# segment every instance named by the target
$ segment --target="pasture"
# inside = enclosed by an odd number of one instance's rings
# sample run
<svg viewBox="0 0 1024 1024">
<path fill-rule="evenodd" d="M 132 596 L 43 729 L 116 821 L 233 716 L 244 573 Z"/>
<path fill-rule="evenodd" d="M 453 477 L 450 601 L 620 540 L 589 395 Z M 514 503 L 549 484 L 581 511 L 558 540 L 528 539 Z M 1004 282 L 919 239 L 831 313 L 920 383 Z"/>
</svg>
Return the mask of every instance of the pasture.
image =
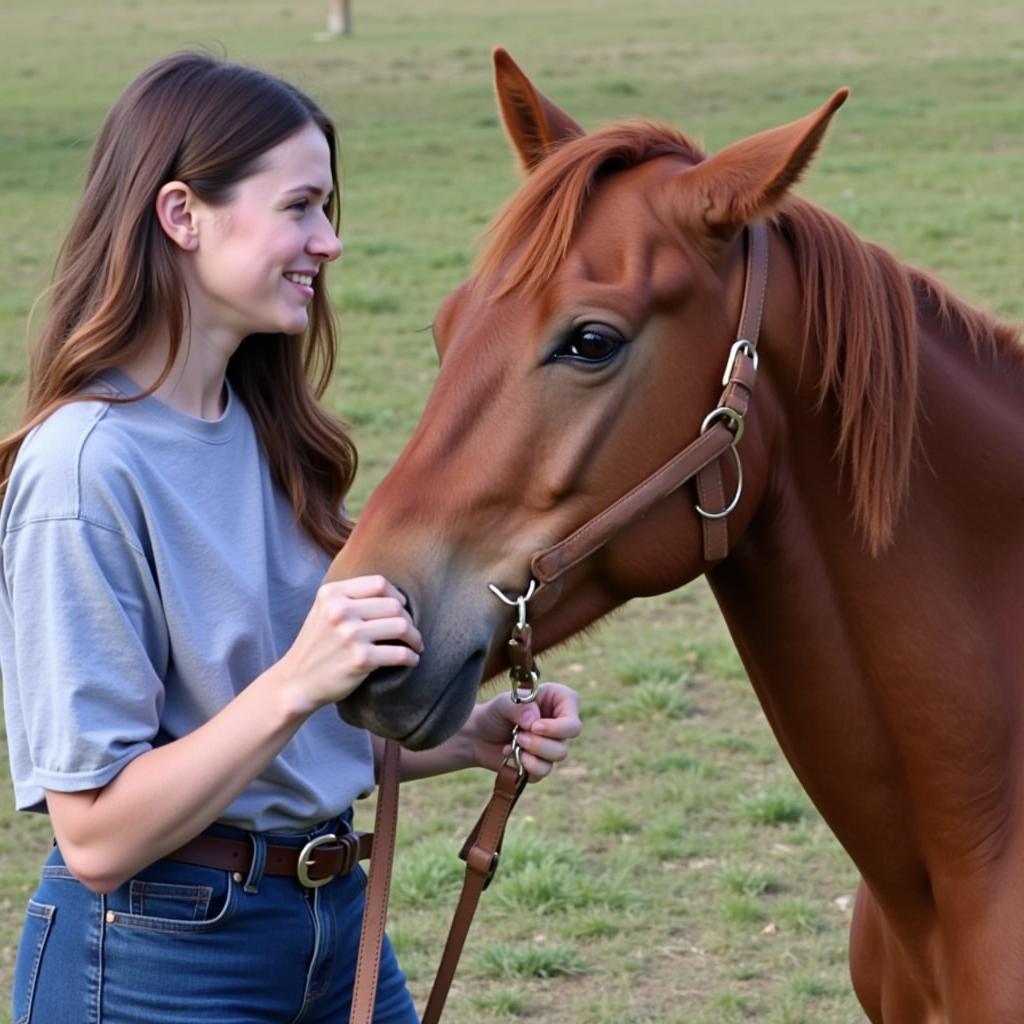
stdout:
<svg viewBox="0 0 1024 1024">
<path fill-rule="evenodd" d="M 83 0 L 59 5 L 7 0 L 0 51 L 0 225 L 0 380 L 11 421 L 24 365 L 26 316 L 46 281 L 102 115 L 121 87 L 150 60 L 174 48 L 201 45 L 265 66 L 306 87 L 337 120 L 342 135 L 344 261 L 330 273 L 344 344 L 330 403 L 351 422 L 364 459 L 352 503 L 357 510 L 415 424 L 436 367 L 428 324 L 440 299 L 468 274 L 478 237 L 517 179 L 496 114 L 490 82 L 490 46 L 504 44 L 542 89 L 586 126 L 633 114 L 670 120 L 714 151 L 732 140 L 807 113 L 842 84 L 853 89 L 801 191 L 905 259 L 934 271 L 966 298 L 1009 319 L 1024 319 L 1022 201 L 1024 24 L 1010 4 L 912 1 L 899 7 L 876 0 L 829 9 L 800 0 L 781 0 L 768 12 L 733 0 L 615 4 L 607 0 L 501 3 L 466 0 L 355 4 L 356 36 L 318 42 L 326 5 L 139 0 L 99 13 Z M 586 729 L 570 763 L 523 798 L 499 878 L 487 895 L 447 1011 L 452 1024 L 522 1019 L 585 1024 L 762 1021 L 784 1024 L 861 1021 L 847 978 L 845 943 L 856 873 L 802 793 L 774 743 L 706 588 L 699 582 L 673 594 L 632 605 L 596 631 L 541 659 L 545 676 L 576 684 L 583 694 Z M 420 1000 L 432 977 L 461 870 L 454 853 L 487 793 L 485 774 L 409 785 L 405 793 L 390 933 Z M 23 903 L 50 838 L 44 821 L 14 815 L 6 781 L 0 807 L 0 975 L 7 990 Z"/>
</svg>

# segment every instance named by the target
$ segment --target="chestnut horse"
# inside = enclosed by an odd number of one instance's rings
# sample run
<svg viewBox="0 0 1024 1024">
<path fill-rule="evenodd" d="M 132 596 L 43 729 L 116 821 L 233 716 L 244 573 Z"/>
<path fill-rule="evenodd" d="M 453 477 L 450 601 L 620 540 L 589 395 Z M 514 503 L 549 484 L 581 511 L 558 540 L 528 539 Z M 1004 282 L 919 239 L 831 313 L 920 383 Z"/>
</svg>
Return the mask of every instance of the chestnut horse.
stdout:
<svg viewBox="0 0 1024 1024">
<path fill-rule="evenodd" d="M 529 607 L 538 649 L 560 642 L 632 597 L 669 591 L 705 572 L 772 728 L 796 774 L 862 874 L 851 931 L 851 972 L 859 1000 L 874 1023 L 1010 1024 L 1024 1020 L 1024 363 L 1017 336 L 790 191 L 814 156 L 842 91 L 814 114 L 706 156 L 684 136 L 653 122 L 627 122 L 589 134 L 533 87 L 504 51 L 495 51 L 497 96 L 509 137 L 527 173 L 494 225 L 473 276 L 443 302 L 434 325 L 442 367 L 420 425 L 363 515 L 331 573 L 384 573 L 406 593 L 427 649 L 416 670 L 376 673 L 341 707 L 348 720 L 419 749 L 447 738 L 466 718 L 482 676 L 501 669 L 513 614 L 487 587 L 521 595 L 539 563 L 536 555 L 598 522 L 597 541 L 557 560 L 544 596 Z M 712 465 L 720 467 L 721 493 L 713 510 L 690 482 L 605 529 L 602 512 L 701 436 L 702 425 L 725 435 Z M 750 410 L 707 415 L 718 407 L 750 265 L 761 332 L 729 361 Z M 709 542 L 695 504 L 711 512 L 735 505 Z M 753 249 L 751 225 L 766 224 L 767 264 Z"/>
</svg>

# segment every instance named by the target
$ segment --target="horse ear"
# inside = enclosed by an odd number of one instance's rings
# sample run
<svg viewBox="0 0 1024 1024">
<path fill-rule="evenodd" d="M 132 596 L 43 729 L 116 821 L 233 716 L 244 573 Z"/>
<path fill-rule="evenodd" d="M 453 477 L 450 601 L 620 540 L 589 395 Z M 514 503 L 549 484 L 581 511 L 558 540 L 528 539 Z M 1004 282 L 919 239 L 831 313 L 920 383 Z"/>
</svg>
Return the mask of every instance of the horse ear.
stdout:
<svg viewBox="0 0 1024 1024">
<path fill-rule="evenodd" d="M 496 92 L 504 126 L 524 170 L 529 171 L 549 152 L 567 140 L 581 136 L 584 132 L 580 125 L 537 90 L 526 75 L 503 48 L 496 47 L 493 52 Z"/>
<path fill-rule="evenodd" d="M 831 117 L 846 100 L 850 90 L 839 89 L 820 109 L 801 119 L 732 144 L 698 165 L 687 175 L 690 185 L 697 185 L 696 192 L 705 224 L 716 232 L 733 232 L 752 220 L 766 216 L 775 210 L 805 171 L 823 138 Z"/>
</svg>

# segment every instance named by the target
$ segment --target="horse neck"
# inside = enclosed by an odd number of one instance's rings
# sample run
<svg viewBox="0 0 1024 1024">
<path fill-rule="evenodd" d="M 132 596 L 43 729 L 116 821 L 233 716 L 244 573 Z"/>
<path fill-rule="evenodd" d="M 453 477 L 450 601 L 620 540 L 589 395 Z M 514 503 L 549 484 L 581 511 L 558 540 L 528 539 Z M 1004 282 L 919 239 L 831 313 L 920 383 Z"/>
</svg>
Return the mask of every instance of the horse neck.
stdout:
<svg viewBox="0 0 1024 1024">
<path fill-rule="evenodd" d="M 982 816 L 1008 797 L 1007 765 L 1019 747 L 1024 631 L 1009 613 L 1024 565 L 1024 468 L 1018 452 L 1024 435 L 1021 362 L 994 345 L 986 351 L 964 341 L 941 306 L 926 296 L 915 316 L 915 435 L 904 497 L 887 543 L 874 553 L 855 517 L 849 460 L 844 471 L 834 455 L 845 412 L 833 398 L 818 406 L 817 384 L 825 368 L 813 345 L 801 347 L 793 327 L 799 320 L 792 303 L 803 303 L 797 259 L 776 234 L 758 396 L 760 415 L 747 430 L 770 429 L 772 437 L 763 441 L 769 462 L 760 506 L 729 556 L 708 577 L 772 727 L 803 784 L 866 875 L 884 890 L 886 875 L 905 885 L 907 873 L 928 859 L 928 847 L 943 826 L 926 824 L 946 806 Z M 972 834 L 970 821 L 947 836 Z M 906 822 L 920 826 L 908 836 Z"/>
</svg>

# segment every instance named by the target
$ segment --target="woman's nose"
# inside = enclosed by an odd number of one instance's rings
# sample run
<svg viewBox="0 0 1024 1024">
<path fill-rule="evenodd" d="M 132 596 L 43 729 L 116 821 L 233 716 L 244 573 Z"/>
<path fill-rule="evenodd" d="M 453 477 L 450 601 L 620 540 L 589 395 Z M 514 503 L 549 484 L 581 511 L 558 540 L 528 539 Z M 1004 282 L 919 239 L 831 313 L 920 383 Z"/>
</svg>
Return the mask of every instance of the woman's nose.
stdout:
<svg viewBox="0 0 1024 1024">
<path fill-rule="evenodd" d="M 327 217 L 323 214 L 321 226 L 310 239 L 309 251 L 326 261 L 332 261 L 338 259 L 343 254 L 343 246 L 331 223 Z"/>
</svg>

